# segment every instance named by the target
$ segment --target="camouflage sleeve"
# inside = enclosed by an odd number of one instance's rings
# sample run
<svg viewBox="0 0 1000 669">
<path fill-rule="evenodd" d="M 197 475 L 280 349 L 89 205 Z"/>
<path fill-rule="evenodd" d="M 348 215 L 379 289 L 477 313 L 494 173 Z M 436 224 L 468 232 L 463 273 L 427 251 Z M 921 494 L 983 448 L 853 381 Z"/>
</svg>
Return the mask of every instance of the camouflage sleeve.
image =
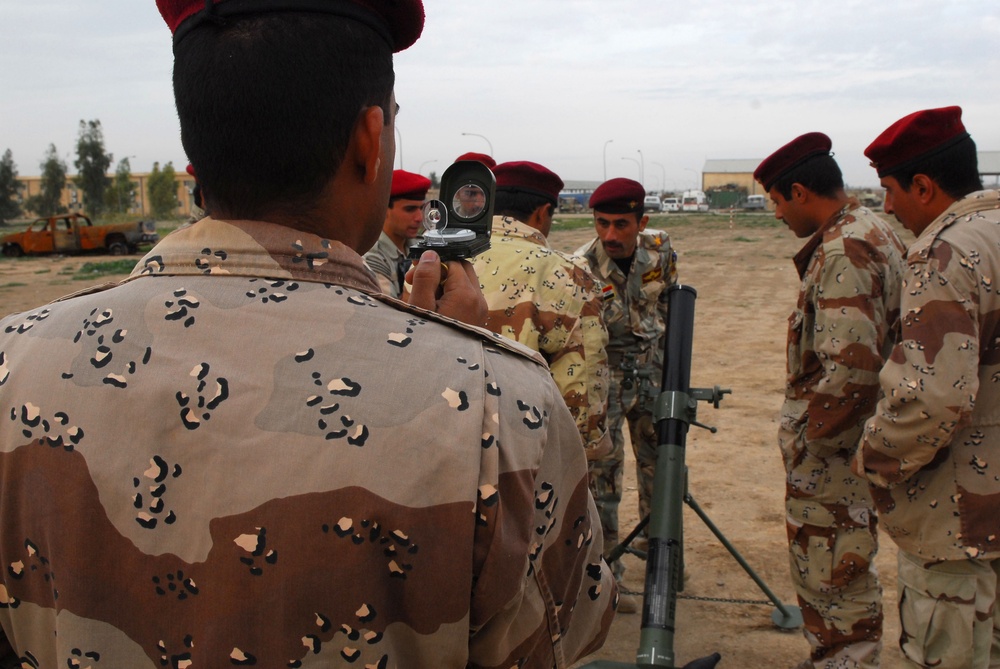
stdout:
<svg viewBox="0 0 1000 669">
<path fill-rule="evenodd" d="M 817 457 L 826 458 L 843 449 L 854 450 L 860 437 L 865 417 L 873 413 L 878 391 L 878 374 L 883 362 L 880 347 L 881 338 L 875 314 L 882 313 L 880 278 L 865 266 L 865 253 L 849 253 L 850 248 L 859 242 L 845 238 L 846 253 L 832 253 L 825 256 L 816 284 L 815 324 L 812 331 L 813 350 L 822 373 L 808 397 L 806 436 L 808 450 Z"/>
<path fill-rule="evenodd" d="M 956 430 L 969 420 L 979 388 L 979 325 L 976 311 L 979 300 L 977 281 L 969 259 L 952 252 L 950 245 L 942 243 L 928 262 L 912 262 L 905 268 L 901 307 L 901 336 L 879 378 L 884 395 L 873 417 L 867 422 L 853 468 L 875 485 L 887 488 L 904 481 L 934 460 L 940 450 L 948 447 Z"/>
<path fill-rule="evenodd" d="M 606 425 L 609 384 L 608 361 L 606 349 L 609 338 L 603 319 L 603 300 L 600 284 L 590 281 L 587 299 L 581 312 L 577 328 L 581 335 L 583 347 L 583 363 L 586 382 L 586 401 L 585 406 L 576 417 L 578 427 L 583 438 L 588 461 L 602 458 L 610 453 L 613 447 Z"/>
<path fill-rule="evenodd" d="M 660 254 L 660 265 L 664 279 L 664 286 L 657 298 L 657 317 L 662 321 L 664 328 L 664 334 L 656 344 L 653 353 L 653 360 L 657 370 L 662 372 L 666 331 L 668 320 L 669 288 L 678 284 L 677 255 L 671 246 L 662 250 Z M 652 381 L 658 388 L 661 382 L 659 372 Z"/>
<path fill-rule="evenodd" d="M 370 251 L 363 256 L 364 263 L 375 275 L 382 293 L 395 298 L 401 297 L 396 283 L 395 271 L 381 254 L 374 251 Z"/>
<path fill-rule="evenodd" d="M 483 433 L 494 435 L 498 448 L 482 449 L 481 479 L 477 507 L 473 590 L 470 613 L 469 667 L 497 669 L 515 666 L 562 667 L 600 647 L 610 628 L 616 591 L 612 574 L 603 559 L 601 528 L 588 485 L 587 466 L 573 421 L 545 370 L 515 370 L 519 379 L 511 380 L 511 369 L 497 369 L 506 362 L 504 356 L 487 356 L 489 378 L 508 378 L 503 387 L 492 387 L 485 397 Z M 524 441 L 542 436 L 542 448 L 524 462 Z M 520 398 L 538 398 L 545 387 L 551 388 L 544 406 L 526 405 Z"/>
</svg>

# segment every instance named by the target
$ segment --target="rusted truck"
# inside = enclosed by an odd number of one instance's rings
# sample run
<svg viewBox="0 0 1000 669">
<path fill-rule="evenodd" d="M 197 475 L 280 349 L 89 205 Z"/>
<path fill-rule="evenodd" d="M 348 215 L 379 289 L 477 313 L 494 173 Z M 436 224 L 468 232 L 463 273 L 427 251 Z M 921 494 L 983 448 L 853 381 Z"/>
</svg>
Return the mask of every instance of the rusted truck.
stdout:
<svg viewBox="0 0 1000 669">
<path fill-rule="evenodd" d="M 140 244 L 155 243 L 159 238 L 153 221 L 105 225 L 94 225 L 87 215 L 76 213 L 36 219 L 22 232 L 11 233 L 0 237 L 0 249 L 5 256 L 16 257 L 28 254 L 62 253 L 67 254 L 91 251 L 104 251 L 112 255 L 123 255 L 136 252 Z"/>
</svg>

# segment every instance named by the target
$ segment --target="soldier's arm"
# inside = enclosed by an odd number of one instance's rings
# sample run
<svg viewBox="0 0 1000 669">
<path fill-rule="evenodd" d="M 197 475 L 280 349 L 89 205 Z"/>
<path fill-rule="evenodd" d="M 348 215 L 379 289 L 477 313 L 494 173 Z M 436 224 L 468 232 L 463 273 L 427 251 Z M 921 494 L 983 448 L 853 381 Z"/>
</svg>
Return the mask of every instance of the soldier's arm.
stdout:
<svg viewBox="0 0 1000 669">
<path fill-rule="evenodd" d="M 398 298 L 399 293 L 396 282 L 395 270 L 387 263 L 382 255 L 373 250 L 367 253 L 363 256 L 363 260 L 366 265 L 375 275 L 381 290 L 383 294 Z"/>
<path fill-rule="evenodd" d="M 473 593 L 470 614 L 469 667 L 565 666 L 601 646 L 610 628 L 617 591 L 610 570 L 603 560 L 601 528 L 587 482 L 587 467 L 576 427 L 547 371 L 542 367 L 513 366 L 510 356 L 487 355 L 487 378 L 496 381 L 496 388 L 485 395 L 484 433 L 495 434 L 495 443 L 481 449 L 482 469 L 479 500 L 475 510 L 476 534 Z"/>
<path fill-rule="evenodd" d="M 970 417 L 979 386 L 979 323 L 974 309 L 978 302 L 978 280 L 969 261 L 944 244 L 945 252 L 937 256 L 952 259 L 944 271 L 937 259 L 911 264 L 905 269 L 901 308 L 901 337 L 880 375 L 880 383 L 883 394 L 875 414 L 866 424 L 853 467 L 877 486 L 888 487 L 903 482 L 934 459 L 938 452 L 949 445 L 955 432 Z"/>
<path fill-rule="evenodd" d="M 879 390 L 878 375 L 883 363 L 881 350 L 882 338 L 885 334 L 885 308 L 880 276 L 868 259 L 871 251 L 857 240 L 844 239 L 846 253 L 832 253 L 825 256 L 817 285 L 817 299 L 813 336 L 815 353 L 822 373 L 809 400 L 806 432 L 807 448 L 817 457 L 828 457 L 842 449 L 852 450 L 857 446 L 865 419 L 874 412 Z"/>
<path fill-rule="evenodd" d="M 606 420 L 609 384 L 609 378 L 606 347 L 609 339 L 603 318 L 603 301 L 599 284 L 588 278 L 585 286 L 587 298 L 581 311 L 575 331 L 582 344 L 582 365 L 585 393 L 580 414 L 576 418 L 584 444 L 588 460 L 596 460 L 610 453 L 612 446 L 606 427 Z"/>
</svg>

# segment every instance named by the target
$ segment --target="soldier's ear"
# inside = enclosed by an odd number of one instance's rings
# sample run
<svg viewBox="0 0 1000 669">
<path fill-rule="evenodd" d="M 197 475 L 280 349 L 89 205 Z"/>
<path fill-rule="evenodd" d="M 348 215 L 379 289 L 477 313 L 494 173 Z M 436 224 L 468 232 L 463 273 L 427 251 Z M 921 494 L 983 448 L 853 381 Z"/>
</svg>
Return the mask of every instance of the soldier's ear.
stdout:
<svg viewBox="0 0 1000 669">
<path fill-rule="evenodd" d="M 647 224 L 649 220 L 648 215 L 643 215 L 639 220 L 638 228 L 640 232 L 645 230 Z"/>
<path fill-rule="evenodd" d="M 809 191 L 805 187 L 798 183 L 793 183 L 791 189 L 791 200 L 793 200 L 800 205 L 809 199 Z"/>
<path fill-rule="evenodd" d="M 934 199 L 936 190 L 938 189 L 937 185 L 929 176 L 922 174 L 917 174 L 913 176 L 911 187 L 909 191 L 920 203 L 925 205 L 929 203 Z"/>
</svg>

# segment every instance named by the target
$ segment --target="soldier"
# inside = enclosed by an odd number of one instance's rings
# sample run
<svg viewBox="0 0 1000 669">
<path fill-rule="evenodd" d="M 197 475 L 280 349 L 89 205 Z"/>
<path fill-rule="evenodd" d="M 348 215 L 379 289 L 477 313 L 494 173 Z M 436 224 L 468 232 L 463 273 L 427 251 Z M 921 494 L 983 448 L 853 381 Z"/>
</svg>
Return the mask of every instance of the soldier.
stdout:
<svg viewBox="0 0 1000 669">
<path fill-rule="evenodd" d="M 609 332 L 608 359 L 611 382 L 609 389 L 608 428 L 614 448 L 609 455 L 591 464 L 591 484 L 605 533 L 605 554 L 619 543 L 618 508 L 621 500 L 624 451 L 623 423 L 627 420 L 633 451 L 636 456 L 640 517 L 649 513 L 655 465 L 657 441 L 652 412 L 661 381 L 666 326 L 667 288 L 677 283 L 676 256 L 666 231 L 646 230 L 648 218 L 643 212 L 644 189 L 637 181 L 617 177 L 602 184 L 591 196 L 589 206 L 593 209 L 597 238 L 575 252 L 584 258 L 603 287 L 605 324 Z M 631 595 L 618 609 L 637 610 L 637 602 Z M 618 560 L 613 566 L 619 581 L 625 570 Z"/>
<path fill-rule="evenodd" d="M 998 579 L 1000 572 L 1000 514 L 996 513 L 1000 490 L 1000 355 L 1000 293 L 996 290 L 1000 269 L 1000 190 L 982 190 L 975 144 L 963 124 L 959 106 L 919 111 L 895 122 L 865 149 L 885 189 L 885 209 L 917 237 L 908 250 L 901 294 L 901 337 L 880 375 L 883 397 L 866 425 L 854 464 L 855 471 L 869 478 L 882 525 L 898 546 L 898 580 L 901 627 L 900 645 L 906 667 L 981 668 L 1000 666 Z"/>
<path fill-rule="evenodd" d="M 552 375 L 576 421 L 590 461 L 602 457 L 612 449 L 605 425 L 608 386 L 606 345 L 608 337 L 601 315 L 602 304 L 600 291 L 584 262 L 549 248 L 546 240 L 552 225 L 554 211 L 563 182 L 557 175 L 539 164 L 525 161 L 499 164 L 494 170 L 497 183 L 490 249 L 476 257 L 473 263 L 489 308 L 486 328 L 540 352 L 548 363 Z"/>
<path fill-rule="evenodd" d="M 364 255 L 365 264 L 374 272 L 383 293 L 398 298 L 403 294 L 406 274 L 411 264 L 407 256 L 407 243 L 419 235 L 423 220 L 422 206 L 431 183 L 429 179 L 420 175 L 402 170 L 394 170 L 392 177 L 389 204 L 380 237 L 374 247 Z"/>
<path fill-rule="evenodd" d="M 782 220 L 797 237 L 808 240 L 793 260 L 801 281 L 797 304 L 788 321 L 786 388 L 778 439 L 786 471 L 785 503 L 791 577 L 804 618 L 804 635 L 811 648 L 810 659 L 800 663 L 799 669 L 854 668 L 872 669 L 879 666 L 882 632 L 881 588 L 873 563 L 877 548 L 877 519 L 865 479 L 852 474 L 850 465 L 865 419 L 873 414 L 878 395 L 878 371 L 893 346 L 892 334 L 899 318 L 899 293 L 905 247 L 886 222 L 845 193 L 841 170 L 831 155 L 830 137 L 816 131 L 796 138 L 762 161 L 754 174 L 775 205 L 775 218 Z"/>
<path fill-rule="evenodd" d="M 280 0 L 158 0 L 159 9 L 174 35 L 174 87 L 184 147 L 201 180 L 212 216 L 167 237 L 144 257 L 127 280 L 0 320 L 0 580 L 0 623 L 20 666 L 185 667 L 260 666 L 453 667 L 566 666 L 601 644 L 613 618 L 614 580 L 601 558 L 601 537 L 575 423 L 541 359 L 526 349 L 420 307 L 485 323 L 486 307 L 469 264 L 452 261 L 440 294 L 441 259 L 428 251 L 412 271 L 412 306 L 384 295 L 358 255 L 376 243 L 390 193 L 396 110 L 392 57 L 418 38 L 425 15 L 420 1 L 327 0 L 290 5 Z"/>
</svg>

